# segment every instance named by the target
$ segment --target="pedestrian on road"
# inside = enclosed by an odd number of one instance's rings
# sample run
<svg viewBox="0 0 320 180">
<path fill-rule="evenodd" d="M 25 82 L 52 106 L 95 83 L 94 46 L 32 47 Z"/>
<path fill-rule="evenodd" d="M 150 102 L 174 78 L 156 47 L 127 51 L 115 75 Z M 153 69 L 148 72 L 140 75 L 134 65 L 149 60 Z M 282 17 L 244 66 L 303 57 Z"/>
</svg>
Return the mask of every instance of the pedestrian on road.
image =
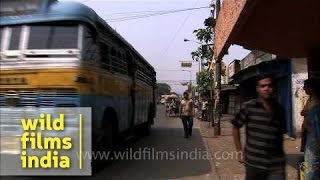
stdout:
<svg viewBox="0 0 320 180">
<path fill-rule="evenodd" d="M 275 100 L 273 96 L 273 80 L 271 75 L 263 75 L 258 77 L 256 89 L 258 96 L 257 98 L 244 102 L 239 112 L 232 121 L 233 127 L 233 133 L 236 149 L 240 155 L 239 162 L 244 163 L 246 167 L 246 180 L 285 180 L 285 156 L 283 148 L 283 134 L 286 133 L 286 119 L 284 107 Z M 244 153 L 243 154 L 239 129 L 244 126 L 246 126 L 246 141 Z"/>
<path fill-rule="evenodd" d="M 305 119 L 305 129 L 307 133 L 306 132 L 305 156 L 305 179 L 308 180 L 316 180 L 320 178 L 320 87 L 319 85 L 320 81 L 317 79 L 310 79 L 309 86 L 309 90 L 313 93 L 314 103 L 312 107 L 310 107 L 310 108 Z"/>
<path fill-rule="evenodd" d="M 192 136 L 193 117 L 194 113 L 194 107 L 192 99 L 189 98 L 189 94 L 188 92 L 184 92 L 183 95 L 184 98 L 183 99 L 181 102 L 180 107 L 180 117 L 182 121 L 184 130 L 184 138 L 189 138 L 187 137 Z"/>
</svg>

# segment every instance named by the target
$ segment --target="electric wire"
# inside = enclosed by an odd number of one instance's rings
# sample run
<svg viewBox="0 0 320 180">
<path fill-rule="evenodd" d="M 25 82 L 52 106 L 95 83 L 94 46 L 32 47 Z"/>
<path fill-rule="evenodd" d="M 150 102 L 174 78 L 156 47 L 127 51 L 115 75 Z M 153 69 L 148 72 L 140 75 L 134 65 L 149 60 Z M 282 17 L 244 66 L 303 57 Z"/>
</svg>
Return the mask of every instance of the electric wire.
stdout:
<svg viewBox="0 0 320 180">
<path fill-rule="evenodd" d="M 167 46 L 161 54 L 163 58 L 164 56 L 167 52 L 171 46 L 176 37 L 181 30 L 184 25 L 190 16 L 192 12 L 193 11 L 190 11 L 187 16 L 186 16 L 184 20 L 177 31 L 176 32 L 171 40 Z M 194 3 L 194 7 L 198 4 L 200 0 L 197 0 L 195 4 Z"/>
<path fill-rule="evenodd" d="M 203 6 L 205 7 L 189 8 L 177 10 L 161 11 L 157 11 L 147 14 L 141 14 L 128 16 L 112 18 L 107 18 L 103 20 L 106 20 L 108 22 L 119 22 L 132 20 L 139 19 L 147 18 L 151 17 L 164 15 L 176 13 L 180 12 L 189 11 L 197 10 L 207 8 L 209 8 L 209 6 Z M 188 15 L 186 19 L 189 19 L 187 18 L 191 15 Z M 139 12 L 134 12 L 137 13 Z M 191 14 L 190 12 L 189 14 Z"/>
</svg>

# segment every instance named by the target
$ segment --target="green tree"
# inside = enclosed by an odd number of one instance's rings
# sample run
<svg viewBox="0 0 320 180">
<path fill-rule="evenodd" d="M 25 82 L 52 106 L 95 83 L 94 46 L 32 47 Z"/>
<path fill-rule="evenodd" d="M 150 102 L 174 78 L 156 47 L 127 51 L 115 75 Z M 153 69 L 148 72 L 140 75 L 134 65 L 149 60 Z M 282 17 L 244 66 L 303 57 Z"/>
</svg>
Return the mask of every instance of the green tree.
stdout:
<svg viewBox="0 0 320 180">
<path fill-rule="evenodd" d="M 210 65 L 213 57 L 213 47 L 212 49 L 213 43 L 213 31 L 212 27 L 207 27 L 203 28 L 200 28 L 193 31 L 197 40 L 202 44 L 198 47 L 196 51 L 191 52 L 192 59 L 196 61 L 200 61 L 203 65 L 208 66 Z M 197 74 L 197 80 L 198 90 L 202 95 L 209 96 L 210 92 L 210 88 L 208 87 L 212 86 L 214 80 L 212 72 L 203 69 L 202 71 Z"/>
<path fill-rule="evenodd" d="M 213 73 L 209 71 L 202 71 L 198 73 L 197 78 L 198 90 L 202 95 L 209 96 L 210 92 L 210 85 L 211 87 L 214 80 L 213 77 Z"/>
<path fill-rule="evenodd" d="M 194 30 L 193 33 L 195 34 L 196 38 L 201 44 L 197 49 L 196 51 L 191 52 L 191 55 L 193 60 L 202 62 L 206 65 L 208 65 L 210 64 L 213 57 L 213 48 L 211 47 L 213 44 L 213 32 L 212 27 L 207 27 L 203 29 L 202 28 Z"/>
<path fill-rule="evenodd" d="M 169 85 L 165 83 L 157 83 L 158 90 L 158 94 L 159 96 L 163 95 L 168 94 L 171 92 L 171 88 L 170 85 Z"/>
</svg>

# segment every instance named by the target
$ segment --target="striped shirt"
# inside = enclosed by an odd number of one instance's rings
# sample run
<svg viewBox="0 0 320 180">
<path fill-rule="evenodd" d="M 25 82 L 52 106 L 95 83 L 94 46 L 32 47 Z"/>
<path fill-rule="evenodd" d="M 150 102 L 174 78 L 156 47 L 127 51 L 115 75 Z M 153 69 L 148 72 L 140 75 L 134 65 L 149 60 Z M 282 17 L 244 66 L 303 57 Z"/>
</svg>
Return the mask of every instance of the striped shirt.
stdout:
<svg viewBox="0 0 320 180">
<path fill-rule="evenodd" d="M 273 114 L 268 113 L 263 106 L 260 99 L 254 99 L 244 103 L 240 111 L 231 122 L 234 126 L 239 128 L 245 125 L 246 127 L 246 134 L 245 157 L 245 164 L 258 168 L 265 169 L 270 169 L 268 170 L 283 168 L 285 165 L 285 158 L 283 148 L 283 134 L 286 133 L 286 124 L 285 109 L 278 103 L 274 101 L 273 106 L 274 110 Z"/>
</svg>

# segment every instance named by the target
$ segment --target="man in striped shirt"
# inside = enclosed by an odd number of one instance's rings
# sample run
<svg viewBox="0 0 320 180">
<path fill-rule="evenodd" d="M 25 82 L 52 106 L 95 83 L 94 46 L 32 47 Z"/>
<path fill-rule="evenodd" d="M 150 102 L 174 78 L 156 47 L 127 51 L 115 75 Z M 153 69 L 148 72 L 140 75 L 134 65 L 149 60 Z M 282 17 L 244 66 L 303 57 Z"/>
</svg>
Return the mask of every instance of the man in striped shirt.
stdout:
<svg viewBox="0 0 320 180">
<path fill-rule="evenodd" d="M 271 76 L 265 75 L 258 78 L 256 89 L 258 96 L 256 99 L 249 100 L 243 104 L 239 112 L 232 121 L 233 127 L 233 133 L 236 149 L 242 155 L 238 161 L 246 164 L 246 180 L 285 180 L 285 157 L 283 149 L 283 134 L 286 133 L 286 124 L 285 109 L 278 103 L 277 103 L 273 97 L 273 81 Z M 239 128 L 244 126 L 246 126 L 246 141 L 244 153 L 243 152 L 240 137 Z"/>
</svg>

